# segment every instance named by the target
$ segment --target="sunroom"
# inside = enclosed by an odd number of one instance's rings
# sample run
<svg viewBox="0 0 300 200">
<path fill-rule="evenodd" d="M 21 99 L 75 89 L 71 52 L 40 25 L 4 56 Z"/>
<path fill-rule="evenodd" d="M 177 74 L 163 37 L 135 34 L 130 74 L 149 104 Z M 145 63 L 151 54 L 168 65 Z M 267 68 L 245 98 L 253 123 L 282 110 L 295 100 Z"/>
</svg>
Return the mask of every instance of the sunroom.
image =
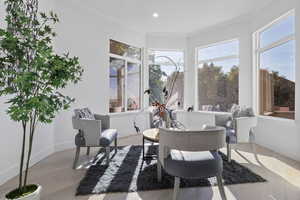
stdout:
<svg viewBox="0 0 300 200">
<path fill-rule="evenodd" d="M 231 199 L 236 200 L 257 199 L 300 200 L 300 77 L 298 50 L 300 46 L 300 2 L 296 0 L 284 0 L 172 1 L 116 0 L 104 1 L 54 0 L 50 1 L 26 0 L 5 0 L 0 2 L 0 122 L 2 138 L 0 142 L 0 199 L 20 199 L 29 200 L 76 199 L 80 200 L 107 199 Z"/>
</svg>

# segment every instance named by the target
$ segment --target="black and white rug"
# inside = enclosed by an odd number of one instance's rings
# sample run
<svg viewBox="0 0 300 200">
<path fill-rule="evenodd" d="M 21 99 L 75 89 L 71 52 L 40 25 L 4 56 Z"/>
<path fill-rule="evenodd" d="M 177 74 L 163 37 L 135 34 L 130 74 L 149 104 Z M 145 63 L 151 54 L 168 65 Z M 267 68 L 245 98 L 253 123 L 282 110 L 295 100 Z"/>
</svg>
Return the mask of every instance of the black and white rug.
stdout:
<svg viewBox="0 0 300 200">
<path fill-rule="evenodd" d="M 156 160 L 142 161 L 142 146 L 125 146 L 123 147 L 119 147 L 117 153 L 113 155 L 114 151 L 111 153 L 112 159 L 109 166 L 105 166 L 105 156 L 104 151 L 100 151 L 88 170 L 85 176 L 81 181 L 77 189 L 76 195 L 98 194 L 112 192 L 132 192 L 141 191 L 173 188 L 175 178 L 163 172 L 163 178 L 160 184 L 157 180 Z M 225 155 L 220 153 L 223 159 L 223 168 L 224 166 L 223 174 L 224 184 L 237 184 L 246 183 L 265 182 L 266 180 L 245 167 L 232 160 L 229 164 Z M 216 185 L 216 178 L 211 178 L 209 179 L 201 179 L 197 180 L 193 179 L 181 179 L 180 187 L 191 187 Z M 157 146 L 147 146 L 145 151 L 153 155 L 157 150 Z"/>
</svg>

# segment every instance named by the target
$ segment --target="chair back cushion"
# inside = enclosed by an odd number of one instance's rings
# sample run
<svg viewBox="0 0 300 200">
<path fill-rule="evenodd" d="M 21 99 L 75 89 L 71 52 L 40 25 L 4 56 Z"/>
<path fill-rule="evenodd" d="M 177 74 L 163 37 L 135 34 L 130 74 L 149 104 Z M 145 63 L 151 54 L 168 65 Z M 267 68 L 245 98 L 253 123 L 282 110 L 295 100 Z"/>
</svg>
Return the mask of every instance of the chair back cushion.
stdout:
<svg viewBox="0 0 300 200">
<path fill-rule="evenodd" d="M 217 150 L 225 146 L 225 128 L 221 127 L 217 127 L 213 129 L 203 130 L 191 130 L 193 131 L 185 130 L 176 130 L 160 128 L 159 131 L 159 160 L 164 167 L 164 159 L 170 154 L 170 150 L 174 149 L 181 151 L 212 151 Z"/>
<path fill-rule="evenodd" d="M 159 129 L 160 145 L 169 147 L 171 149 L 175 149 L 185 151 L 202 151 L 217 150 L 225 146 L 225 128 L 221 127 L 216 127 L 213 129 L 203 130 L 176 130 L 161 128 Z"/>
</svg>

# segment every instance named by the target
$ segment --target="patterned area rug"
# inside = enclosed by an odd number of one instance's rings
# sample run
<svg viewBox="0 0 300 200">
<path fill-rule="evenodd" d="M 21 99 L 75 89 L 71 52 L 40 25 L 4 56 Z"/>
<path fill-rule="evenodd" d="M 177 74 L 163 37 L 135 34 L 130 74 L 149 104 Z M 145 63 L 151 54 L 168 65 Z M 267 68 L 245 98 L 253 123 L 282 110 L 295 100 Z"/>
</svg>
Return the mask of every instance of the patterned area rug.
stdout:
<svg viewBox="0 0 300 200">
<path fill-rule="evenodd" d="M 98 194 L 112 192 L 132 192 L 141 191 L 173 188 L 174 182 L 174 178 L 163 171 L 163 175 L 162 182 L 157 182 L 157 169 L 156 171 L 157 160 L 152 160 L 142 161 L 142 146 L 125 146 L 123 147 L 119 147 L 117 153 L 113 155 L 114 151 L 113 148 L 111 154 L 112 159 L 109 166 L 105 166 L 105 155 L 104 151 L 100 151 L 99 153 L 88 170 L 85 176 L 81 181 L 77 189 L 76 195 Z M 224 154 L 220 153 L 223 159 L 223 177 L 225 185 L 232 184 L 250 183 L 261 182 L 265 182 L 266 180 L 245 167 L 232 160 L 231 164 L 227 162 L 227 158 Z M 209 179 L 181 179 L 180 187 L 191 187 L 216 185 L 216 180 L 214 177 Z M 147 154 L 153 154 L 157 152 L 157 145 L 153 146 L 147 146 L 145 147 Z"/>
</svg>

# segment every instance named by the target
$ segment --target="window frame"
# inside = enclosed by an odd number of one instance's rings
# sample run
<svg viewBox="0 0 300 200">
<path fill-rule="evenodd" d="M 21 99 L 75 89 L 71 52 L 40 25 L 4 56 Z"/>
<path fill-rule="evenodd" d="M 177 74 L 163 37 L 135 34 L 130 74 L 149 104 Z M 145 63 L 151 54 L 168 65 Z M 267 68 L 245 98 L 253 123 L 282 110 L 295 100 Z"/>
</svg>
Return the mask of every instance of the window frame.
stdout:
<svg viewBox="0 0 300 200">
<path fill-rule="evenodd" d="M 149 52 L 153 51 L 153 52 L 157 51 L 172 52 L 182 52 L 183 54 L 183 70 L 184 76 L 183 80 L 184 86 L 183 85 L 184 90 L 183 101 L 182 109 L 177 108 L 179 109 L 176 110 L 181 110 L 185 108 L 186 102 L 185 97 L 186 97 L 185 93 L 186 95 L 186 70 L 187 54 L 186 50 L 184 49 L 177 48 L 173 49 L 163 48 L 147 48 L 147 58 L 146 56 L 147 64 L 147 77 L 148 77 L 146 81 L 147 81 L 148 88 L 149 86 L 150 77 L 149 75 L 150 71 L 149 54 L 150 56 Z M 147 100 L 147 102 L 145 102 L 145 105 L 149 105 L 150 99 L 150 97 L 148 97 Z"/>
<path fill-rule="evenodd" d="M 122 108 L 124 105 L 124 111 L 118 112 L 110 112 L 110 106 L 108 107 L 109 111 L 109 114 L 114 114 L 127 113 L 138 112 L 143 109 L 143 100 L 142 96 L 143 92 L 142 93 L 143 87 L 143 81 L 142 77 L 143 71 L 144 61 L 143 63 L 144 57 L 144 48 L 139 46 L 131 45 L 123 41 L 110 38 L 108 41 L 108 52 L 109 68 L 110 66 L 110 59 L 112 58 L 124 60 L 125 63 L 124 68 L 124 95 L 124 99 L 122 102 Z M 128 82 L 127 84 L 128 78 L 128 63 L 136 64 L 140 66 L 139 77 L 140 81 L 139 90 L 139 109 L 135 110 L 128 110 Z M 110 42 L 111 40 L 119 42 L 133 47 L 138 48 L 141 50 L 141 60 L 136 59 L 111 53 L 110 46 Z M 109 106 L 110 104 L 110 94 L 109 96 Z M 110 79 L 110 73 L 109 71 L 109 81 Z"/>
<path fill-rule="evenodd" d="M 239 38 L 232 38 L 234 39 L 225 40 L 213 43 L 207 45 L 199 46 L 195 48 L 195 90 L 195 100 L 194 107 L 196 111 L 203 111 L 199 109 L 199 104 L 198 85 L 198 69 L 199 65 L 203 64 L 207 62 L 216 62 L 228 60 L 233 59 L 238 59 L 239 64 L 240 62 L 240 45 L 238 47 L 238 55 L 234 54 L 227 56 L 223 56 L 217 57 L 210 59 L 203 60 L 199 61 L 198 52 L 200 49 L 204 49 L 207 48 L 224 44 L 236 41 L 238 41 L 238 45 L 240 42 Z M 207 112 L 215 112 L 213 111 L 204 111 Z"/>
<path fill-rule="evenodd" d="M 293 9 L 280 16 L 268 24 L 262 27 L 255 32 L 253 34 L 253 67 L 254 80 L 253 89 L 254 89 L 253 94 L 254 94 L 253 99 L 253 106 L 256 113 L 259 117 L 260 117 L 279 120 L 286 120 L 293 121 L 296 119 L 291 119 L 279 117 L 269 116 L 264 115 L 260 114 L 260 74 L 259 76 L 260 66 L 261 62 L 260 55 L 272 49 L 280 46 L 286 44 L 291 41 L 296 41 L 296 31 L 292 34 L 284 37 L 267 45 L 264 47 L 260 47 L 260 34 L 267 30 L 273 26 L 280 23 L 281 22 L 291 16 L 295 16 L 295 9 Z M 294 112 L 296 113 L 296 108 Z M 296 104 L 296 99 L 295 102 Z"/>
</svg>

